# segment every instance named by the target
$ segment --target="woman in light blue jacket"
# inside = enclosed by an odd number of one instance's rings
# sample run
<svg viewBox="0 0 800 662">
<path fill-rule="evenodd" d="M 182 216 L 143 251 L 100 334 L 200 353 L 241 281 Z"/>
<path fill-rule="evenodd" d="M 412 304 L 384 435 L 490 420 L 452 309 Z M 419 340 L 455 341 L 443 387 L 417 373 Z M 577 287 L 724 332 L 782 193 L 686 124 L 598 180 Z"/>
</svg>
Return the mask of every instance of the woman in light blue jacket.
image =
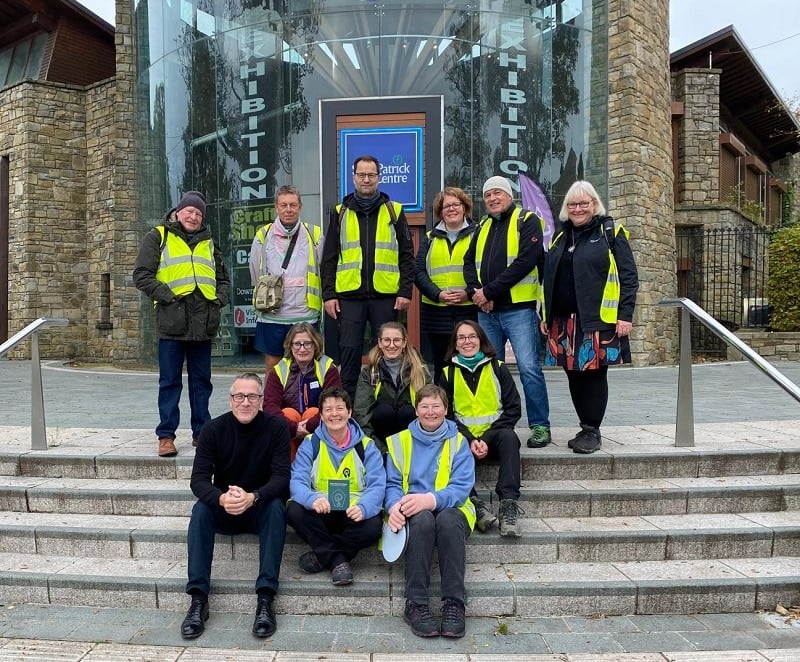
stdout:
<svg viewBox="0 0 800 662">
<path fill-rule="evenodd" d="M 312 549 L 299 557 L 300 568 L 311 574 L 330 569 L 333 584 L 339 586 L 352 583 L 354 578 L 350 563 L 361 549 L 377 543 L 382 531 L 381 512 L 387 483 L 381 454 L 374 443 L 351 418 L 352 404 L 349 394 L 340 387 L 323 391 L 319 399 L 321 423 L 314 433 L 307 436 L 298 449 L 292 468 L 290 487 L 291 498 L 287 508 L 287 521 Z M 330 486 L 335 479 L 339 484 Z"/>
</svg>

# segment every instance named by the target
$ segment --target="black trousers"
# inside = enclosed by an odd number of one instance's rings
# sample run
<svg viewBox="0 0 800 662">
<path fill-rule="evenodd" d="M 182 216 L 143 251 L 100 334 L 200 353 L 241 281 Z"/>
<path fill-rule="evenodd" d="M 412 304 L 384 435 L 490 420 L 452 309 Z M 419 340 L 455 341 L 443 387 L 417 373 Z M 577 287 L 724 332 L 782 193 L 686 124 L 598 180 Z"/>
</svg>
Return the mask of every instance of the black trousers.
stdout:
<svg viewBox="0 0 800 662">
<path fill-rule="evenodd" d="M 570 395 L 579 420 L 580 424 L 599 429 L 606 411 L 608 400 L 607 366 L 602 366 L 596 369 L 580 371 L 574 370 L 565 370 L 568 380 Z"/>
<path fill-rule="evenodd" d="M 371 334 L 376 341 L 379 328 L 385 322 L 396 321 L 397 313 L 394 309 L 395 297 L 356 300 L 344 299 L 339 299 L 340 311 L 338 317 L 340 373 L 343 388 L 354 398 L 361 365 L 364 346 L 364 337 L 367 321 L 370 325 Z"/>
<path fill-rule="evenodd" d="M 356 522 L 348 518 L 344 511 L 332 511 L 327 514 L 320 514 L 306 508 L 294 501 L 290 501 L 287 508 L 287 520 L 297 533 L 311 548 L 323 567 L 331 569 L 340 563 L 352 560 L 361 549 L 376 544 L 381 535 L 383 522 L 380 515 Z"/>
<path fill-rule="evenodd" d="M 466 518 L 462 512 L 456 508 L 447 508 L 438 512 L 423 511 L 412 516 L 407 520 L 408 532 L 408 544 L 404 555 L 405 569 L 405 599 L 420 604 L 429 604 L 430 572 L 434 549 L 438 549 L 438 558 L 441 582 L 441 599 L 451 598 L 466 603 L 465 577 L 466 543 L 470 531 Z"/>
</svg>

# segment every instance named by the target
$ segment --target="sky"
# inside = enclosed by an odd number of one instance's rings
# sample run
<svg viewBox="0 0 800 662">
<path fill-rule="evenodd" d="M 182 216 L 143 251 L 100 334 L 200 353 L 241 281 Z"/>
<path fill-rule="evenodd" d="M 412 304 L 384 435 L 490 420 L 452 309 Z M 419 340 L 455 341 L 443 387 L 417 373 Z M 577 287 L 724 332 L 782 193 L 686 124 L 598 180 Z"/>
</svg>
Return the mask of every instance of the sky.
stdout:
<svg viewBox="0 0 800 662">
<path fill-rule="evenodd" d="M 786 100 L 800 99 L 800 77 L 797 73 L 797 64 L 800 60 L 800 0 L 670 0 L 670 50 L 674 51 L 730 25 L 734 25 L 738 33 L 777 91 Z M 113 25 L 115 0 L 78 0 L 82 4 Z"/>
</svg>

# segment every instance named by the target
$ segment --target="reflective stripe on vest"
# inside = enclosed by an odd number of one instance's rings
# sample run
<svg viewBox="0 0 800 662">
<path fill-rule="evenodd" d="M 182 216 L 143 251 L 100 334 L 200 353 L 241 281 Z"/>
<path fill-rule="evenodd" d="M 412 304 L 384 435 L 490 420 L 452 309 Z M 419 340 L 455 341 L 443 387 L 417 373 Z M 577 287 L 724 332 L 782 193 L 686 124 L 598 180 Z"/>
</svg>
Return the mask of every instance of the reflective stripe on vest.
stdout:
<svg viewBox="0 0 800 662">
<path fill-rule="evenodd" d="M 329 369 L 334 363 L 332 359 L 326 355 L 322 355 L 319 359 L 314 360 L 315 373 L 321 389 L 324 382 L 324 377 Z M 275 365 L 273 369 L 278 375 L 281 384 L 285 389 L 291 369 L 292 358 L 284 358 Z"/>
<path fill-rule="evenodd" d="M 311 489 L 322 494 L 327 498 L 328 492 L 328 485 L 330 480 L 349 480 L 350 506 L 356 505 L 362 494 L 366 485 L 366 469 L 354 447 L 351 447 L 343 457 L 338 469 L 334 465 L 328 450 L 327 444 L 320 442 L 318 453 L 312 464 L 310 475 Z M 363 444 L 365 449 L 370 442 L 370 438 L 363 438 Z"/>
<path fill-rule="evenodd" d="M 309 309 L 320 312 L 322 308 L 321 281 L 318 268 L 315 248 L 318 244 L 321 235 L 320 228 L 314 224 L 310 226 L 302 221 L 300 227 L 305 228 L 308 240 L 308 251 L 306 289 L 306 304 Z M 260 228 L 256 235 L 262 246 L 266 246 L 267 236 L 272 223 L 268 223 Z M 259 274 L 265 273 L 265 267 L 263 263 L 264 251 L 262 247 L 258 266 Z M 255 288 L 253 288 L 253 303 L 255 303 Z"/>
<path fill-rule="evenodd" d="M 402 477 L 402 488 L 404 493 L 408 493 L 409 478 L 413 443 L 411 432 L 407 429 L 390 436 L 386 440 L 389 456 Z M 439 463 L 434 483 L 434 489 L 439 491 L 445 488 L 449 483 L 452 466 L 458 451 L 467 439 L 458 432 L 455 437 L 446 439 L 443 443 L 443 447 L 439 459 Z M 474 527 L 476 516 L 475 509 L 472 499 L 468 498 L 457 507 L 465 516 L 471 531 Z"/>
<path fill-rule="evenodd" d="M 452 254 L 449 248 L 449 243 L 446 237 L 431 237 L 431 232 L 427 232 L 429 243 L 426 258 L 426 270 L 433 283 L 441 290 L 458 289 L 466 289 L 466 284 L 463 272 L 464 256 L 470 244 L 471 236 L 466 235 L 458 239 L 453 247 Z M 447 304 L 429 299 L 423 293 L 422 301 L 427 304 L 446 306 Z M 456 305 L 472 305 L 469 300 Z"/>
<path fill-rule="evenodd" d="M 610 248 L 608 250 L 609 268 L 603 291 L 599 314 L 602 322 L 610 324 L 616 324 L 621 289 L 616 261 Z M 621 230 L 628 239 L 629 233 L 622 225 L 616 225 L 614 234 L 617 235 Z M 562 231 L 552 239 L 550 247 L 554 247 L 558 241 L 565 233 Z M 599 230 L 602 236 L 603 232 L 602 226 L 599 226 Z"/>
<path fill-rule="evenodd" d="M 472 434 L 479 438 L 490 428 L 493 422 L 499 419 L 502 412 L 502 400 L 500 383 L 495 374 L 491 361 L 482 365 L 475 394 L 473 394 L 462 375 L 462 371 L 451 365 L 445 367 L 444 372 L 447 379 L 453 386 L 453 407 L 456 418 L 469 429 Z"/>
<path fill-rule="evenodd" d="M 200 241 L 192 249 L 180 236 L 168 231 L 164 242 L 165 226 L 158 226 L 162 246 L 159 266 L 155 276 L 157 280 L 167 285 L 176 296 L 185 296 L 198 288 L 206 299 L 212 301 L 216 299 L 216 267 L 214 259 L 214 245 L 212 239 Z"/>
<path fill-rule="evenodd" d="M 509 292 L 513 303 L 528 302 L 540 302 L 542 297 L 541 287 L 539 282 L 538 265 L 518 282 L 510 288 Z M 507 226 L 506 248 L 507 258 L 507 267 L 517 258 L 519 251 L 519 217 L 521 209 L 517 206 L 512 213 Z M 476 270 L 480 281 L 481 266 L 487 237 L 493 221 L 492 217 L 487 217 L 480 226 L 478 233 L 475 258 Z M 538 220 L 543 223 L 532 211 L 525 218 L 535 217 L 531 220 Z"/>
<path fill-rule="evenodd" d="M 378 212 L 375 242 L 373 285 L 376 292 L 387 294 L 395 294 L 399 289 L 399 247 L 390 214 L 385 204 L 381 204 Z M 340 240 L 340 251 L 336 274 L 335 287 L 336 291 L 341 293 L 355 291 L 361 287 L 361 270 L 363 263 L 363 257 L 358 217 L 354 210 L 348 208 L 340 224 L 339 236 Z M 388 202 L 393 205 L 398 216 L 402 210 L 400 203 Z M 341 203 L 336 206 L 336 213 L 341 214 Z"/>
</svg>

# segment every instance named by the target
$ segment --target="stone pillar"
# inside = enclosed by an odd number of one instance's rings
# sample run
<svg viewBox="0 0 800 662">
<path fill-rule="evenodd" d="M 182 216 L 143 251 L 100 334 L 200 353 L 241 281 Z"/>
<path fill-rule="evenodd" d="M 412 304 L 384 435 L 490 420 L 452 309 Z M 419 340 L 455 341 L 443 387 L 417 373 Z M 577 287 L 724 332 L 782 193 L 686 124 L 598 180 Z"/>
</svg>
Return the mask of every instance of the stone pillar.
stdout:
<svg viewBox="0 0 800 662">
<path fill-rule="evenodd" d="M 673 362 L 677 356 L 677 317 L 676 312 L 656 306 L 661 298 L 676 295 L 675 240 L 674 236 L 671 143 L 668 3 L 663 0 L 608 0 L 608 126 L 609 212 L 629 229 L 639 272 L 640 286 L 631 344 L 635 365 L 646 365 Z"/>
<path fill-rule="evenodd" d="M 114 231 L 113 235 L 114 261 L 112 272 L 112 308 L 114 320 L 113 334 L 114 338 L 114 362 L 138 361 L 141 353 L 140 342 L 141 297 L 133 285 L 132 273 L 139 246 L 138 189 L 136 170 L 135 110 L 136 98 L 136 62 L 133 0 L 116 0 L 116 92 L 114 148 L 113 203 Z"/>
<path fill-rule="evenodd" d="M 685 69 L 672 76 L 672 100 L 683 103 L 683 116 L 678 120 L 677 191 L 676 204 L 684 203 L 694 205 L 718 204 L 720 200 L 719 181 L 720 139 L 720 112 L 719 105 L 720 69 Z"/>
</svg>

